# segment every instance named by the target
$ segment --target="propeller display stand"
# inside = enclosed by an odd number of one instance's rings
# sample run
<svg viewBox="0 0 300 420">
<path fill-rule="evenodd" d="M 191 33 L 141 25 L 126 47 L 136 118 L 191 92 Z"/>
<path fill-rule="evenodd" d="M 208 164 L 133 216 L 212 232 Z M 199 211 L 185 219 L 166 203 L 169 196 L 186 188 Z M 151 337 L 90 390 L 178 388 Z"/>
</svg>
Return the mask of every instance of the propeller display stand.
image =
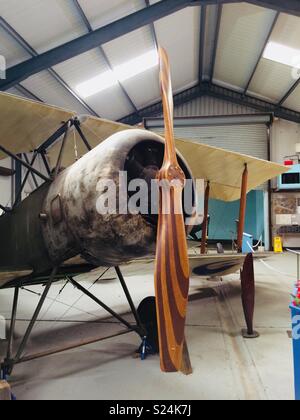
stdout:
<svg viewBox="0 0 300 420">
<path fill-rule="evenodd" d="M 247 329 L 242 331 L 243 337 L 249 339 L 258 338 L 259 334 L 254 330 L 253 326 L 255 303 L 255 281 L 254 268 L 253 253 L 247 255 L 243 268 L 241 271 L 242 300 L 247 327 Z"/>
</svg>

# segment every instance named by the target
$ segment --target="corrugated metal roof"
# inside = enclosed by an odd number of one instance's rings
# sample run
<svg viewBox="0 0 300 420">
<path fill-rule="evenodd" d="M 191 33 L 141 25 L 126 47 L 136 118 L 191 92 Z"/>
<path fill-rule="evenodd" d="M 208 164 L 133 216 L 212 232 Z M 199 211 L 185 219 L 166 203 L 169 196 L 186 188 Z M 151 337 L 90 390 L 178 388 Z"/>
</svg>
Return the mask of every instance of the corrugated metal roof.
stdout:
<svg viewBox="0 0 300 420">
<path fill-rule="evenodd" d="M 26 98 L 26 95 L 18 90 L 17 88 L 12 88 L 8 90 L 8 93 L 22 97 Z"/>
<path fill-rule="evenodd" d="M 283 104 L 285 107 L 296 110 L 300 112 L 300 84 L 296 90 L 295 88 L 295 90 Z"/>
<path fill-rule="evenodd" d="M 13 66 L 22 62 L 30 58 L 29 54 L 21 47 L 1 28 L 0 29 L 0 54 L 5 57 L 8 68 L 9 67 Z"/>
<path fill-rule="evenodd" d="M 213 79 L 215 83 L 241 91 L 245 88 L 254 69 L 274 21 L 275 12 L 247 3 L 223 5 L 222 16 Z M 88 29 L 73 0 L 0 0 L 0 15 L 36 50 L 40 53 L 87 33 Z M 154 26 L 158 42 L 168 50 L 172 67 L 172 75 L 174 91 L 179 92 L 199 83 L 199 59 L 201 6 L 187 8 L 155 22 Z M 129 60 L 155 48 L 152 26 L 147 26 L 102 46 L 109 63 L 99 49 L 81 55 L 55 67 L 56 71 L 69 86 L 75 91 L 78 84 Z M 140 109 L 160 100 L 157 68 L 153 68 L 110 89 L 101 92 L 85 100 L 102 118 L 119 119 L 135 111 L 134 107 Z M 295 81 L 291 74 L 291 68 L 262 58 L 253 77 L 248 93 L 254 96 L 277 102 L 284 97 Z M 92 28 L 96 29 L 146 7 L 147 0 L 78 0 Z M 46 102 L 71 109 L 79 113 L 87 113 L 87 109 L 65 89 L 48 73 L 44 72 L 30 78 L 23 83 L 26 88 Z M 281 14 L 269 40 L 300 49 L 300 18 Z M 214 45 L 216 36 L 217 6 L 211 5 L 206 7 L 206 23 L 203 68 L 204 79 L 210 79 L 212 70 Z M 4 31 L 0 29 L 0 54 L 5 55 L 9 67 L 26 60 L 31 56 Z M 300 87 L 287 100 L 284 105 L 292 109 L 300 111 Z M 218 112 L 211 102 L 212 112 Z M 159 0 L 150 0 L 151 6 Z"/>
<path fill-rule="evenodd" d="M 281 14 L 279 18 L 276 26 L 272 34 L 271 41 L 273 41 L 285 45 L 287 45 L 296 49 L 300 49 L 300 42 L 299 44 L 300 36 L 300 27 L 299 23 L 300 19 L 298 17 L 285 14 Z"/>
<path fill-rule="evenodd" d="M 292 77 L 292 72 L 291 68 L 285 65 L 268 60 L 262 59 L 259 65 L 256 73 L 254 77 L 252 82 L 249 87 L 249 93 L 255 96 L 257 96 L 271 100 L 273 102 L 279 102 L 291 86 L 295 81 Z"/>
<path fill-rule="evenodd" d="M 183 90 L 196 84 L 198 80 L 199 72 L 199 53 L 200 31 L 200 8 L 192 7 L 181 11 L 155 22 L 155 27 L 159 43 L 168 51 L 172 68 L 172 73 L 173 87 L 175 91 Z"/>
<path fill-rule="evenodd" d="M 31 77 L 23 82 L 22 85 L 49 105 L 53 105 L 68 109 L 68 110 L 75 111 L 80 114 L 86 114 L 86 110 L 69 94 L 61 86 L 47 71 L 45 71 Z"/>
<path fill-rule="evenodd" d="M 123 64 L 139 56 L 152 51 L 156 48 L 153 39 L 150 26 L 147 26 L 124 36 L 104 45 L 103 48 L 112 66 L 115 67 Z M 143 108 L 157 99 L 160 95 L 158 79 L 158 68 L 153 68 L 126 81 L 122 82 L 123 86 L 136 106 L 139 108 Z M 127 112 L 128 115 L 131 112 Z"/>
<path fill-rule="evenodd" d="M 1 16 L 11 24 L 27 41 L 34 48 L 40 53 L 48 50 L 65 43 L 85 33 L 84 26 L 73 5 L 72 0 L 8 0 L 0 0 L 0 6 Z"/>
<path fill-rule="evenodd" d="M 103 26 L 120 19 L 145 7 L 145 0 L 110 0 L 106 1 L 92 0 L 80 0 L 80 4 L 84 11 L 91 24 L 95 29 Z"/>
<path fill-rule="evenodd" d="M 194 100 L 180 106 L 175 107 L 174 114 L 175 117 L 203 116 L 214 116 L 237 115 L 241 115 L 254 114 L 258 112 L 250 108 L 241 105 L 237 105 L 229 102 L 206 96 L 199 98 Z"/>
<path fill-rule="evenodd" d="M 279 102 L 284 96 L 295 82 L 296 81 L 293 75 L 292 68 L 286 65 L 262 58 L 258 67 L 255 75 L 249 89 L 252 94 L 258 93 L 262 96 L 268 98 L 272 101 Z M 298 49 L 300 54 L 300 19 L 296 17 L 283 14 L 281 14 L 274 29 L 270 38 L 270 42 L 275 42 L 279 44 L 293 48 Z M 299 65 L 300 63 L 300 55 L 299 57 Z M 298 98 L 300 101 L 300 96 Z"/>
<path fill-rule="evenodd" d="M 216 83 L 221 82 L 231 87 L 245 88 L 256 64 L 265 41 L 272 26 L 276 12 L 246 3 L 240 3 L 242 4 L 224 5 L 222 15 L 219 40 L 215 66 L 214 79 Z"/>
<path fill-rule="evenodd" d="M 204 51 L 203 76 L 204 80 L 209 80 L 211 75 L 213 63 L 213 52 L 214 44 L 216 33 L 215 29 L 217 20 L 218 11 L 218 7 L 215 5 L 206 8 L 206 17 L 205 38 Z"/>
<path fill-rule="evenodd" d="M 65 62 L 55 67 L 56 72 L 76 91 L 76 87 L 81 83 L 109 70 L 109 67 L 99 49 L 95 49 Z M 95 110 L 100 115 L 106 118 L 117 119 L 134 111 L 123 92 L 119 86 L 116 86 L 85 99 L 85 102 Z M 87 110 L 84 110 L 83 114 L 87 114 Z"/>
</svg>

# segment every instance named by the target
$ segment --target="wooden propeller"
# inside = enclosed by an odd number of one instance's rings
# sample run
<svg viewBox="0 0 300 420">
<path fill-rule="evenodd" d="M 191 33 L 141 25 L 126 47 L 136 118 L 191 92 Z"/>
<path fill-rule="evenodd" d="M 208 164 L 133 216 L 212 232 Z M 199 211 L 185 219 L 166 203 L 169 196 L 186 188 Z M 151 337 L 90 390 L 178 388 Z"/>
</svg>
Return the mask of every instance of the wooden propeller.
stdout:
<svg viewBox="0 0 300 420">
<path fill-rule="evenodd" d="M 190 374 L 187 361 L 188 357 L 187 347 L 185 341 L 185 326 L 189 287 L 189 278 L 190 274 L 186 233 L 183 211 L 182 193 L 185 185 L 185 175 L 179 165 L 176 152 L 174 136 L 173 117 L 174 106 L 169 61 L 166 51 L 160 47 L 159 51 L 160 61 L 160 77 L 165 125 L 165 153 L 163 165 L 158 175 L 160 183 L 160 206 L 157 239 L 155 279 L 157 313 L 159 334 L 161 369 L 165 372 L 183 371 Z"/>
</svg>

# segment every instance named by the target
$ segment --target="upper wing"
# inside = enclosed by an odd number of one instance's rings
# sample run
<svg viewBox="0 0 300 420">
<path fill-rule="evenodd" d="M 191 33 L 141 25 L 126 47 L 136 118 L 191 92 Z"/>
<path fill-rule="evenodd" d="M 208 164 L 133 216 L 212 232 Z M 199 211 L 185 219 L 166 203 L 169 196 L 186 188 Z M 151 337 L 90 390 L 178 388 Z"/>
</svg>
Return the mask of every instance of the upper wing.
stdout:
<svg viewBox="0 0 300 420">
<path fill-rule="evenodd" d="M 86 137 L 91 147 L 93 148 L 97 146 L 112 135 L 118 132 L 130 129 L 136 129 L 136 127 L 130 126 L 115 122 L 89 116 L 83 116 L 79 118 L 80 122 L 80 127 L 83 133 Z M 79 158 L 80 157 L 87 153 L 87 149 L 76 130 L 73 128 L 69 136 L 69 139 L 66 145 L 62 162 L 62 167 L 69 167 L 75 160 L 74 142 L 76 141 L 76 146 Z M 50 164 L 53 166 L 55 165 L 60 152 L 61 144 L 58 143 L 49 149 L 48 156 L 50 160 Z"/>
<path fill-rule="evenodd" d="M 192 171 L 194 178 L 210 181 L 211 187 L 211 198 L 219 199 L 225 201 L 233 201 L 240 198 L 241 179 L 245 164 L 248 164 L 249 178 L 248 187 L 249 191 L 269 180 L 287 171 L 284 166 L 232 152 L 186 140 L 177 139 L 177 148 L 184 156 Z M 1 93 L 0 98 L 1 126 L 0 143 L 14 153 L 23 153 L 31 151 L 38 147 L 46 140 L 66 121 L 75 116 L 74 112 L 39 103 L 12 95 Z M 81 117 L 81 129 L 93 148 L 115 133 L 123 130 L 135 128 L 126 125 L 93 117 Z M 68 166 L 75 161 L 75 149 L 80 157 L 88 151 L 73 128 L 66 146 L 62 166 Z M 50 164 L 55 165 L 60 149 L 60 144 L 56 144 L 49 151 Z M 4 156 L 0 154 L 0 159 Z"/>
<path fill-rule="evenodd" d="M 240 199 L 242 175 L 246 164 L 248 165 L 248 192 L 263 184 L 267 181 L 288 171 L 287 167 L 274 163 L 251 157 L 241 154 L 206 145 L 184 140 L 177 140 L 177 148 L 184 156 L 191 168 L 195 179 L 203 179 L 210 182 L 211 189 L 209 197 L 225 201 L 234 201 Z"/>
<path fill-rule="evenodd" d="M 66 121 L 75 116 L 74 112 L 47 105 L 6 93 L 0 93 L 0 109 L 1 121 L 0 144 L 14 153 L 27 153 L 33 151 L 45 141 Z M 0 153 L 0 159 L 6 156 Z"/>
<path fill-rule="evenodd" d="M 248 192 L 271 179 L 287 171 L 286 167 L 278 164 L 265 161 L 237 153 L 226 151 L 222 149 L 177 138 L 176 143 L 177 149 L 181 152 L 191 169 L 195 179 L 203 179 L 210 182 L 211 186 L 211 193 L 209 197 L 225 201 L 234 201 L 239 199 L 240 195 L 242 175 L 246 164 L 248 165 L 249 178 L 248 179 Z M 92 117 L 83 117 L 81 124 L 81 129 L 93 148 L 115 133 L 123 130 L 136 128 L 130 126 Z M 68 166 L 74 162 L 74 143 L 70 140 L 65 149 L 65 154 L 63 166 Z M 49 152 L 50 161 L 54 164 L 56 162 L 60 149 L 59 145 L 55 145 Z M 87 152 L 82 142 L 77 141 L 77 146 L 81 156 Z"/>
</svg>

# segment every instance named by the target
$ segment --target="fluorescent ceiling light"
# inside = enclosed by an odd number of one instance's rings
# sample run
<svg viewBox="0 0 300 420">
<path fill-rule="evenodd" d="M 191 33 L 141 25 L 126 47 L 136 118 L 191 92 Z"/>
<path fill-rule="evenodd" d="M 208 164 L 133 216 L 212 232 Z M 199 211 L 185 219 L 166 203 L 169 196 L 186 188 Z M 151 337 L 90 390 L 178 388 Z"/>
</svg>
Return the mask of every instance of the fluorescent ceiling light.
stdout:
<svg viewBox="0 0 300 420">
<path fill-rule="evenodd" d="M 116 77 L 122 82 L 123 82 L 157 66 L 158 66 L 159 62 L 157 51 L 153 50 L 136 58 L 116 67 L 114 70 Z"/>
<path fill-rule="evenodd" d="M 159 60 L 158 55 L 156 50 L 153 50 L 125 63 L 115 67 L 114 69 L 101 74 L 91 79 L 80 84 L 76 88 L 77 92 L 84 98 L 87 98 L 95 94 L 108 89 L 118 84 L 118 82 L 123 82 L 130 79 L 155 67 L 159 65 Z"/>
<path fill-rule="evenodd" d="M 292 67 L 299 67 L 300 59 L 300 49 L 296 49 L 285 45 L 274 42 L 269 42 L 264 52 L 263 57 L 272 61 Z"/>
<path fill-rule="evenodd" d="M 118 80 L 115 77 L 114 73 L 112 71 L 108 71 L 106 72 L 101 74 L 87 81 L 80 84 L 76 87 L 76 89 L 80 95 L 84 98 L 87 98 L 95 94 L 105 90 L 118 84 Z"/>
</svg>

